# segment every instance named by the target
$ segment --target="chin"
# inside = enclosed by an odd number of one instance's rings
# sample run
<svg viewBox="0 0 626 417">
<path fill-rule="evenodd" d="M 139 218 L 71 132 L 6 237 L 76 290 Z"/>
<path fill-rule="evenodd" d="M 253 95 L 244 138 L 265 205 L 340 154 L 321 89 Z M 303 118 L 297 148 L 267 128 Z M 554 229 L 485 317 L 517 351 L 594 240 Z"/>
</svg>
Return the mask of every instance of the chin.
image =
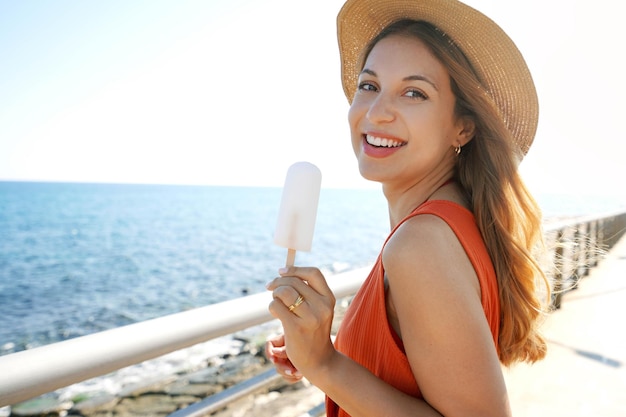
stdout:
<svg viewBox="0 0 626 417">
<path fill-rule="evenodd" d="M 359 159 L 359 171 L 361 176 L 366 180 L 380 183 L 384 181 L 385 176 L 383 174 L 380 169 L 377 169 L 370 164 Z"/>
</svg>

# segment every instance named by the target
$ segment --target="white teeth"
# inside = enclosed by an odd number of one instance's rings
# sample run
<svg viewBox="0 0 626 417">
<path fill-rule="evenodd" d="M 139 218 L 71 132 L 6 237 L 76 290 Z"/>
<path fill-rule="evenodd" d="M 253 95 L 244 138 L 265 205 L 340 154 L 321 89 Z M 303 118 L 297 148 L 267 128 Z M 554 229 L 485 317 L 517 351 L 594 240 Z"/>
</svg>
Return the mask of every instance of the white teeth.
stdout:
<svg viewBox="0 0 626 417">
<path fill-rule="evenodd" d="M 404 144 L 401 142 L 395 141 L 390 139 L 377 137 L 370 135 L 366 135 L 366 139 L 367 143 L 373 146 L 380 147 L 389 147 L 389 148 L 402 146 Z"/>
</svg>

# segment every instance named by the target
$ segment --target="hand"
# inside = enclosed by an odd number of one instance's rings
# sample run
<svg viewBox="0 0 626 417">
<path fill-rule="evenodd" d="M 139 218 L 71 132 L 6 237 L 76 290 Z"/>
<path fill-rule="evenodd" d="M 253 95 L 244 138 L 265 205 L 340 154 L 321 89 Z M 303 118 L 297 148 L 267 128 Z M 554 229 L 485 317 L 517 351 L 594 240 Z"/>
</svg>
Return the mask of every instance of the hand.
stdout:
<svg viewBox="0 0 626 417">
<path fill-rule="evenodd" d="M 274 364 L 278 373 L 282 375 L 285 380 L 290 383 L 296 383 L 302 379 L 302 375 L 293 365 L 287 356 L 285 345 L 285 339 L 283 334 L 268 339 L 265 346 L 265 351 L 266 355 Z"/>
<path fill-rule="evenodd" d="M 291 376 L 286 372 L 292 372 L 292 376 L 301 374 L 305 376 L 314 370 L 319 369 L 336 353 L 332 344 L 330 336 L 335 304 L 335 298 L 318 268 L 289 267 L 280 270 L 280 276 L 269 283 L 266 288 L 272 291 L 274 298 L 269 307 L 270 313 L 281 321 L 285 334 L 269 342 L 266 348 L 269 357 L 278 361 L 276 369 L 284 375 Z M 299 295 L 303 298 L 302 302 L 296 306 Z"/>
</svg>

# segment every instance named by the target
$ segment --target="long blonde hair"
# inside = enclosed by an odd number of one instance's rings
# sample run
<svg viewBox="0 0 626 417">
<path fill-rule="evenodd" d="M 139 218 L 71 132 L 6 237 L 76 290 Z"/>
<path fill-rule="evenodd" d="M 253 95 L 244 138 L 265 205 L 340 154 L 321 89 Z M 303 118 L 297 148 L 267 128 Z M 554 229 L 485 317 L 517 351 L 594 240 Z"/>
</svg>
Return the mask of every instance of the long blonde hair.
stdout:
<svg viewBox="0 0 626 417">
<path fill-rule="evenodd" d="M 456 178 L 465 191 L 495 269 L 498 281 L 501 310 L 501 318 L 498 348 L 500 361 L 506 366 L 518 361 L 536 362 L 546 355 L 546 343 L 537 330 L 539 319 L 548 305 L 539 297 L 538 284 L 545 283 L 545 300 L 549 300 L 549 282 L 533 254 L 543 241 L 540 209 L 520 177 L 517 168 L 522 156 L 516 148 L 500 112 L 492 99 L 482 86 L 471 65 L 463 53 L 446 34 L 427 22 L 408 20 L 401 20 L 388 26 L 364 49 L 361 60 L 362 64 L 376 43 L 387 36 L 394 35 L 416 37 L 422 41 L 448 70 L 456 100 L 455 112 L 458 117 L 470 117 L 476 125 L 476 133 L 473 139 L 464 146 L 458 159 Z"/>
</svg>

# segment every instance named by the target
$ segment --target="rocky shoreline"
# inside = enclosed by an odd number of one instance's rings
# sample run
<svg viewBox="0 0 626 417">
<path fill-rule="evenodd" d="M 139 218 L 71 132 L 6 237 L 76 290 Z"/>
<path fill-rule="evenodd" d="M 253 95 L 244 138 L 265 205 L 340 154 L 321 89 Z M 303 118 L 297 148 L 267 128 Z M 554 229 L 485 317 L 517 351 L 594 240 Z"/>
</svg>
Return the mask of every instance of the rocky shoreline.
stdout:
<svg viewBox="0 0 626 417">
<path fill-rule="evenodd" d="M 69 399 L 62 398 L 58 393 L 52 393 L 9 407 L 0 408 L 0 417 L 165 417 L 179 409 L 189 406 L 273 367 L 264 356 L 264 343 L 269 335 L 279 330 L 278 323 L 274 326 L 262 326 L 234 334 L 233 338 L 241 343 L 238 352 L 209 357 L 201 367 L 190 372 L 183 372 L 164 377 L 155 378 L 126 386 L 119 392 L 115 394 L 101 392 L 78 394 Z M 305 414 L 324 400 L 323 394 L 305 380 L 295 384 L 288 384 L 280 380 L 256 393 L 234 402 L 212 415 L 217 417 L 254 415 L 255 417 L 274 416 L 289 416 Z M 350 298 L 337 301 L 334 326 L 335 333 Z"/>
</svg>

